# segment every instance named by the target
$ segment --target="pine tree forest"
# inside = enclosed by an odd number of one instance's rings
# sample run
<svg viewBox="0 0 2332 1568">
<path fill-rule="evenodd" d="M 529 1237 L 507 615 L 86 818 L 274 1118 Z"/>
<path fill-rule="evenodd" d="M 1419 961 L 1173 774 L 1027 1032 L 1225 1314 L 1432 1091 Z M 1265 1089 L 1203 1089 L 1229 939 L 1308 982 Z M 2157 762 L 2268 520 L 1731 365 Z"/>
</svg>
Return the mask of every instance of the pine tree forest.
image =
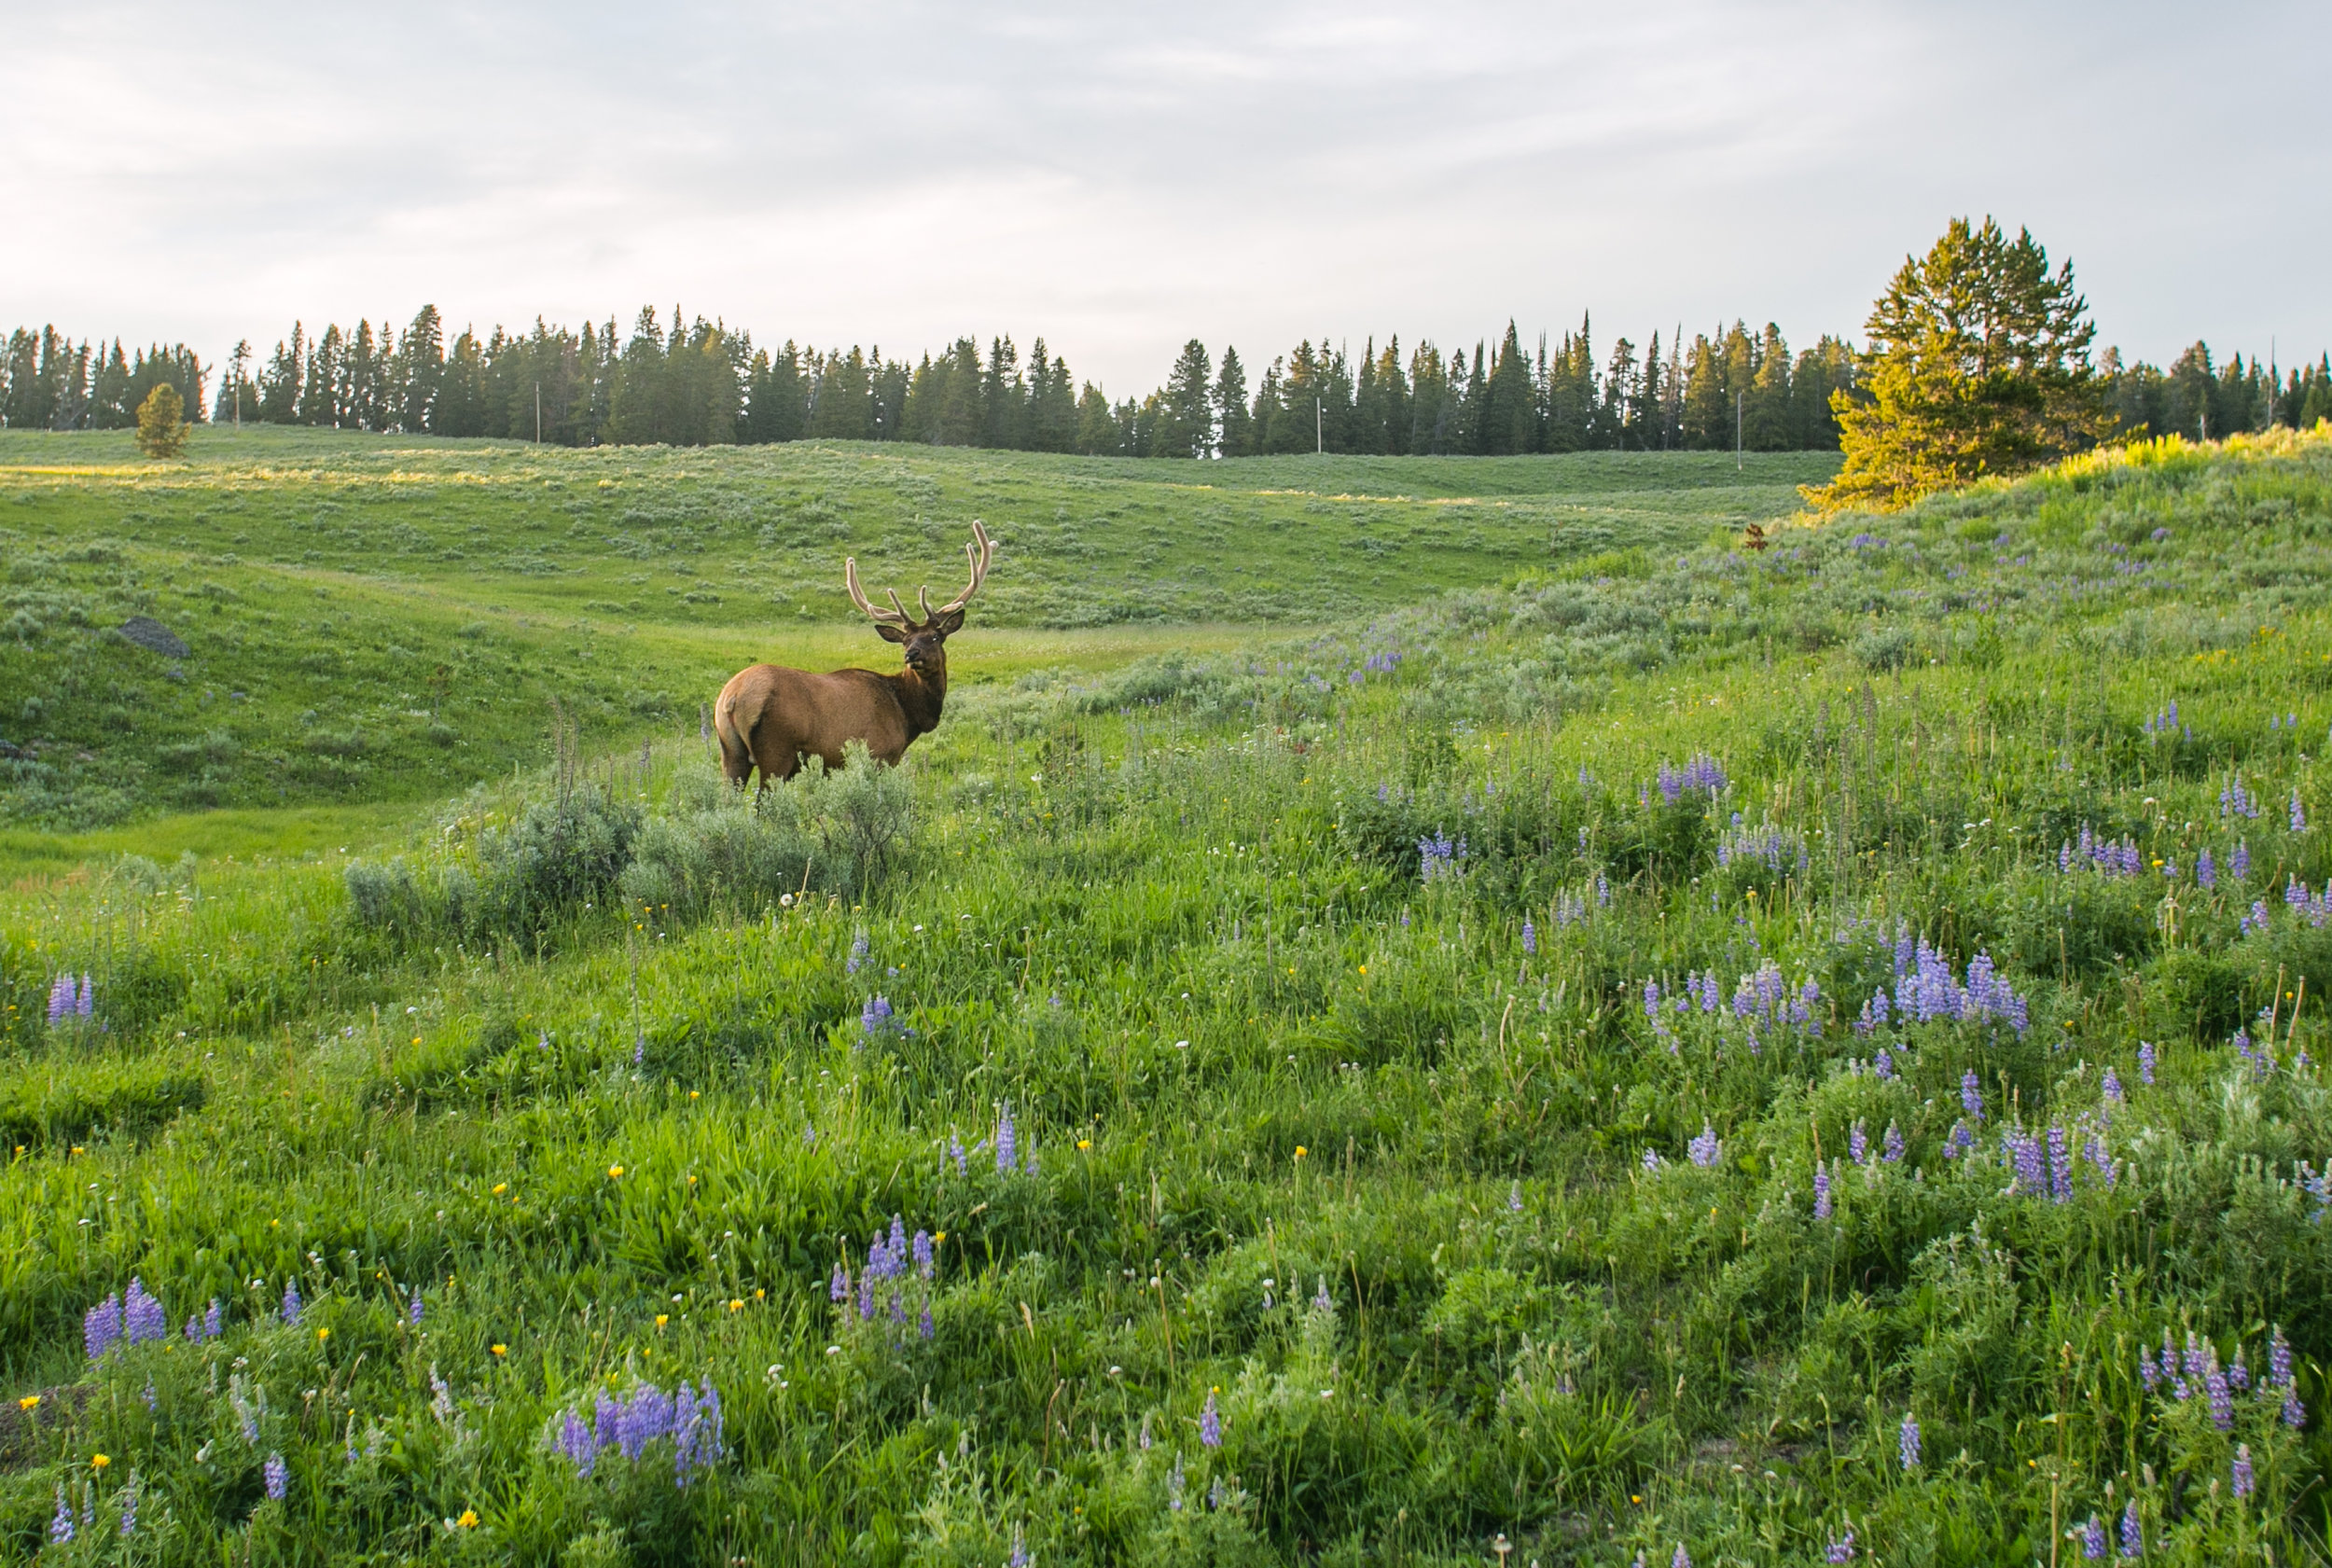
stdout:
<svg viewBox="0 0 2332 1568">
<path fill-rule="evenodd" d="M 1036 339 L 1024 356 L 1011 338 L 961 338 L 940 353 L 887 358 L 876 348 L 762 347 L 725 324 L 643 308 L 626 336 L 616 322 L 452 334 L 435 306 L 425 306 L 399 331 L 385 322 L 293 329 L 263 357 L 244 342 L 224 367 L 205 365 L 183 343 L 126 353 L 119 340 L 75 341 L 53 328 L 13 330 L 0 362 L 0 426 L 64 430 L 129 428 L 152 386 L 166 380 L 179 390 L 190 418 L 546 441 L 562 445 L 763 443 L 804 439 L 895 441 L 1101 455 L 1201 458 L 1293 453 L 1495 455 L 1589 451 L 1836 449 L 1833 394 L 1855 395 L 1858 351 L 1829 334 L 1794 354 L 1776 325 L 1617 340 L 1600 355 L 1588 320 L 1558 340 L 1526 343 L 1510 322 L 1500 340 L 1444 351 L 1431 341 L 1302 342 L 1256 368 L 1228 346 L 1217 358 L 1197 339 L 1186 343 L 1157 392 L 1114 402 Z M 2235 355 L 2222 364 L 2199 341 L 2164 369 L 2106 351 L 2099 362 L 2109 405 L 2126 434 L 2211 437 L 2332 418 L 2332 356 L 2290 371 Z"/>
</svg>

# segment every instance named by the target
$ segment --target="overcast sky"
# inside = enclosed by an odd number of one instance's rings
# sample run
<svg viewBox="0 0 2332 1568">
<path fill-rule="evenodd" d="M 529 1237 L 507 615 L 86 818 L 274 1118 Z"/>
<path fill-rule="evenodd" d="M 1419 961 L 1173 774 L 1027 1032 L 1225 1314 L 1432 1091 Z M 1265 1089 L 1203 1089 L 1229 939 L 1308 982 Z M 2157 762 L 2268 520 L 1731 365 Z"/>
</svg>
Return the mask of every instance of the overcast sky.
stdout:
<svg viewBox="0 0 2332 1568">
<path fill-rule="evenodd" d="M 1858 329 L 1887 275 L 1956 214 L 1992 214 L 2073 260 L 2104 340 L 2160 362 L 2200 336 L 2218 350 L 2312 356 L 2332 344 L 2332 142 L 2320 132 L 2332 5 L 2112 3 L 1541 5 L 349 5 L 0 2 L 0 326 L 50 322 L 74 334 L 187 340 L 214 360 L 243 336 L 266 350 L 294 321 L 404 320 L 432 300 L 458 326 L 632 318 L 645 302 L 747 326 L 757 339 L 922 351 L 965 332 L 1035 337 L 1120 395 L 1156 385 L 1184 339 L 1233 342 L 1254 368 L 1303 337 L 1471 344 L 1514 317 L 1529 336 L 1594 319 L 1599 358 L 1614 338 L 1773 319 L 1795 342 Z"/>
</svg>

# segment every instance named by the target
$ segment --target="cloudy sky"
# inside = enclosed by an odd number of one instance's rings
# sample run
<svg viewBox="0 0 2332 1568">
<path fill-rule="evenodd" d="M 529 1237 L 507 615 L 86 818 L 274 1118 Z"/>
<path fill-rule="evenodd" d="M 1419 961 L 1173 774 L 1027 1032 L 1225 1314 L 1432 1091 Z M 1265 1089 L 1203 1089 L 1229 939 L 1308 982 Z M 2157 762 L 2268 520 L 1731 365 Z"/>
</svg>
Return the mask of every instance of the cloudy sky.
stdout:
<svg viewBox="0 0 2332 1568">
<path fill-rule="evenodd" d="M 0 326 L 51 321 L 71 333 L 187 340 L 214 358 L 245 336 L 264 349 L 301 320 L 404 319 L 432 300 L 457 325 L 632 318 L 644 302 L 742 323 L 759 338 L 919 351 L 965 332 L 1036 337 L 1121 395 L 1156 384 L 1182 340 L 1237 343 L 1252 365 L 1306 337 L 1471 342 L 1506 322 L 1559 332 L 1592 310 L 1598 340 L 1773 319 L 1794 341 L 1855 330 L 1892 269 L 1958 213 L 1992 213 L 2073 258 L 2104 340 L 2159 362 L 2191 340 L 2293 359 L 2332 347 L 2332 145 L 2318 130 L 2332 6 L 1776 0 L 1671 5 L 1088 4 L 618 5 L 134 4 L 0 0 Z"/>
</svg>

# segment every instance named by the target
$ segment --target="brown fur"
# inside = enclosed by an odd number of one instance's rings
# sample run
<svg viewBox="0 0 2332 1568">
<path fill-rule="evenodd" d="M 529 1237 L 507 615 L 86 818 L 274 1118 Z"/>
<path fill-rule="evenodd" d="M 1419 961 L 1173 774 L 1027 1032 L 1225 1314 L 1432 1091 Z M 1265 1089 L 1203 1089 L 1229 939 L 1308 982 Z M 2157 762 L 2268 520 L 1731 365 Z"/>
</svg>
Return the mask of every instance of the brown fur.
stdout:
<svg viewBox="0 0 2332 1568">
<path fill-rule="evenodd" d="M 925 593 L 918 596 L 925 616 L 921 621 L 905 613 L 894 592 L 891 611 L 870 605 L 858 588 L 854 562 L 846 562 L 845 578 L 853 599 L 885 640 L 902 645 L 907 668 L 891 675 L 855 668 L 815 673 L 772 664 L 753 665 L 732 677 L 716 699 L 714 715 L 725 776 L 741 789 L 757 768 L 762 784 L 792 778 L 806 756 L 818 756 L 829 769 L 841 767 L 848 742 L 864 741 L 873 760 L 895 765 L 916 738 L 936 728 L 941 717 L 948 675 L 944 641 L 965 624 L 964 604 L 980 586 L 994 550 L 981 524 L 974 523 L 975 542 L 966 548 L 973 568 L 970 584 L 957 600 L 934 611 Z"/>
</svg>

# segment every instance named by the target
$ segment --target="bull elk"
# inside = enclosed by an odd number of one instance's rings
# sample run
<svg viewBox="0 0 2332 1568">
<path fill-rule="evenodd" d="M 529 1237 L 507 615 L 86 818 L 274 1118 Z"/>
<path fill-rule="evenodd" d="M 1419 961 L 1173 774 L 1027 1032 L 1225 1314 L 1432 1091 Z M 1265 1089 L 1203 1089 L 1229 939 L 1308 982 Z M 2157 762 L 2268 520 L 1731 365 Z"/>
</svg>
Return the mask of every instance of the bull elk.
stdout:
<svg viewBox="0 0 2332 1568">
<path fill-rule="evenodd" d="M 805 756 L 819 756 L 829 769 L 841 766 L 847 742 L 863 740 L 873 759 L 895 765 L 913 741 L 939 724 L 948 679 L 944 643 L 965 624 L 964 606 L 981 588 L 995 549 L 981 522 L 973 522 L 974 540 L 966 546 L 971 578 L 958 597 L 935 610 L 926 588 L 919 589 L 920 621 L 905 611 L 895 590 L 889 590 L 890 610 L 871 604 L 860 588 L 854 557 L 845 559 L 845 583 L 853 602 L 884 640 L 902 645 L 906 668 L 894 675 L 854 668 L 816 673 L 767 663 L 742 670 L 727 683 L 715 703 L 715 719 L 725 776 L 741 789 L 757 766 L 763 783 L 792 778 Z"/>
</svg>

